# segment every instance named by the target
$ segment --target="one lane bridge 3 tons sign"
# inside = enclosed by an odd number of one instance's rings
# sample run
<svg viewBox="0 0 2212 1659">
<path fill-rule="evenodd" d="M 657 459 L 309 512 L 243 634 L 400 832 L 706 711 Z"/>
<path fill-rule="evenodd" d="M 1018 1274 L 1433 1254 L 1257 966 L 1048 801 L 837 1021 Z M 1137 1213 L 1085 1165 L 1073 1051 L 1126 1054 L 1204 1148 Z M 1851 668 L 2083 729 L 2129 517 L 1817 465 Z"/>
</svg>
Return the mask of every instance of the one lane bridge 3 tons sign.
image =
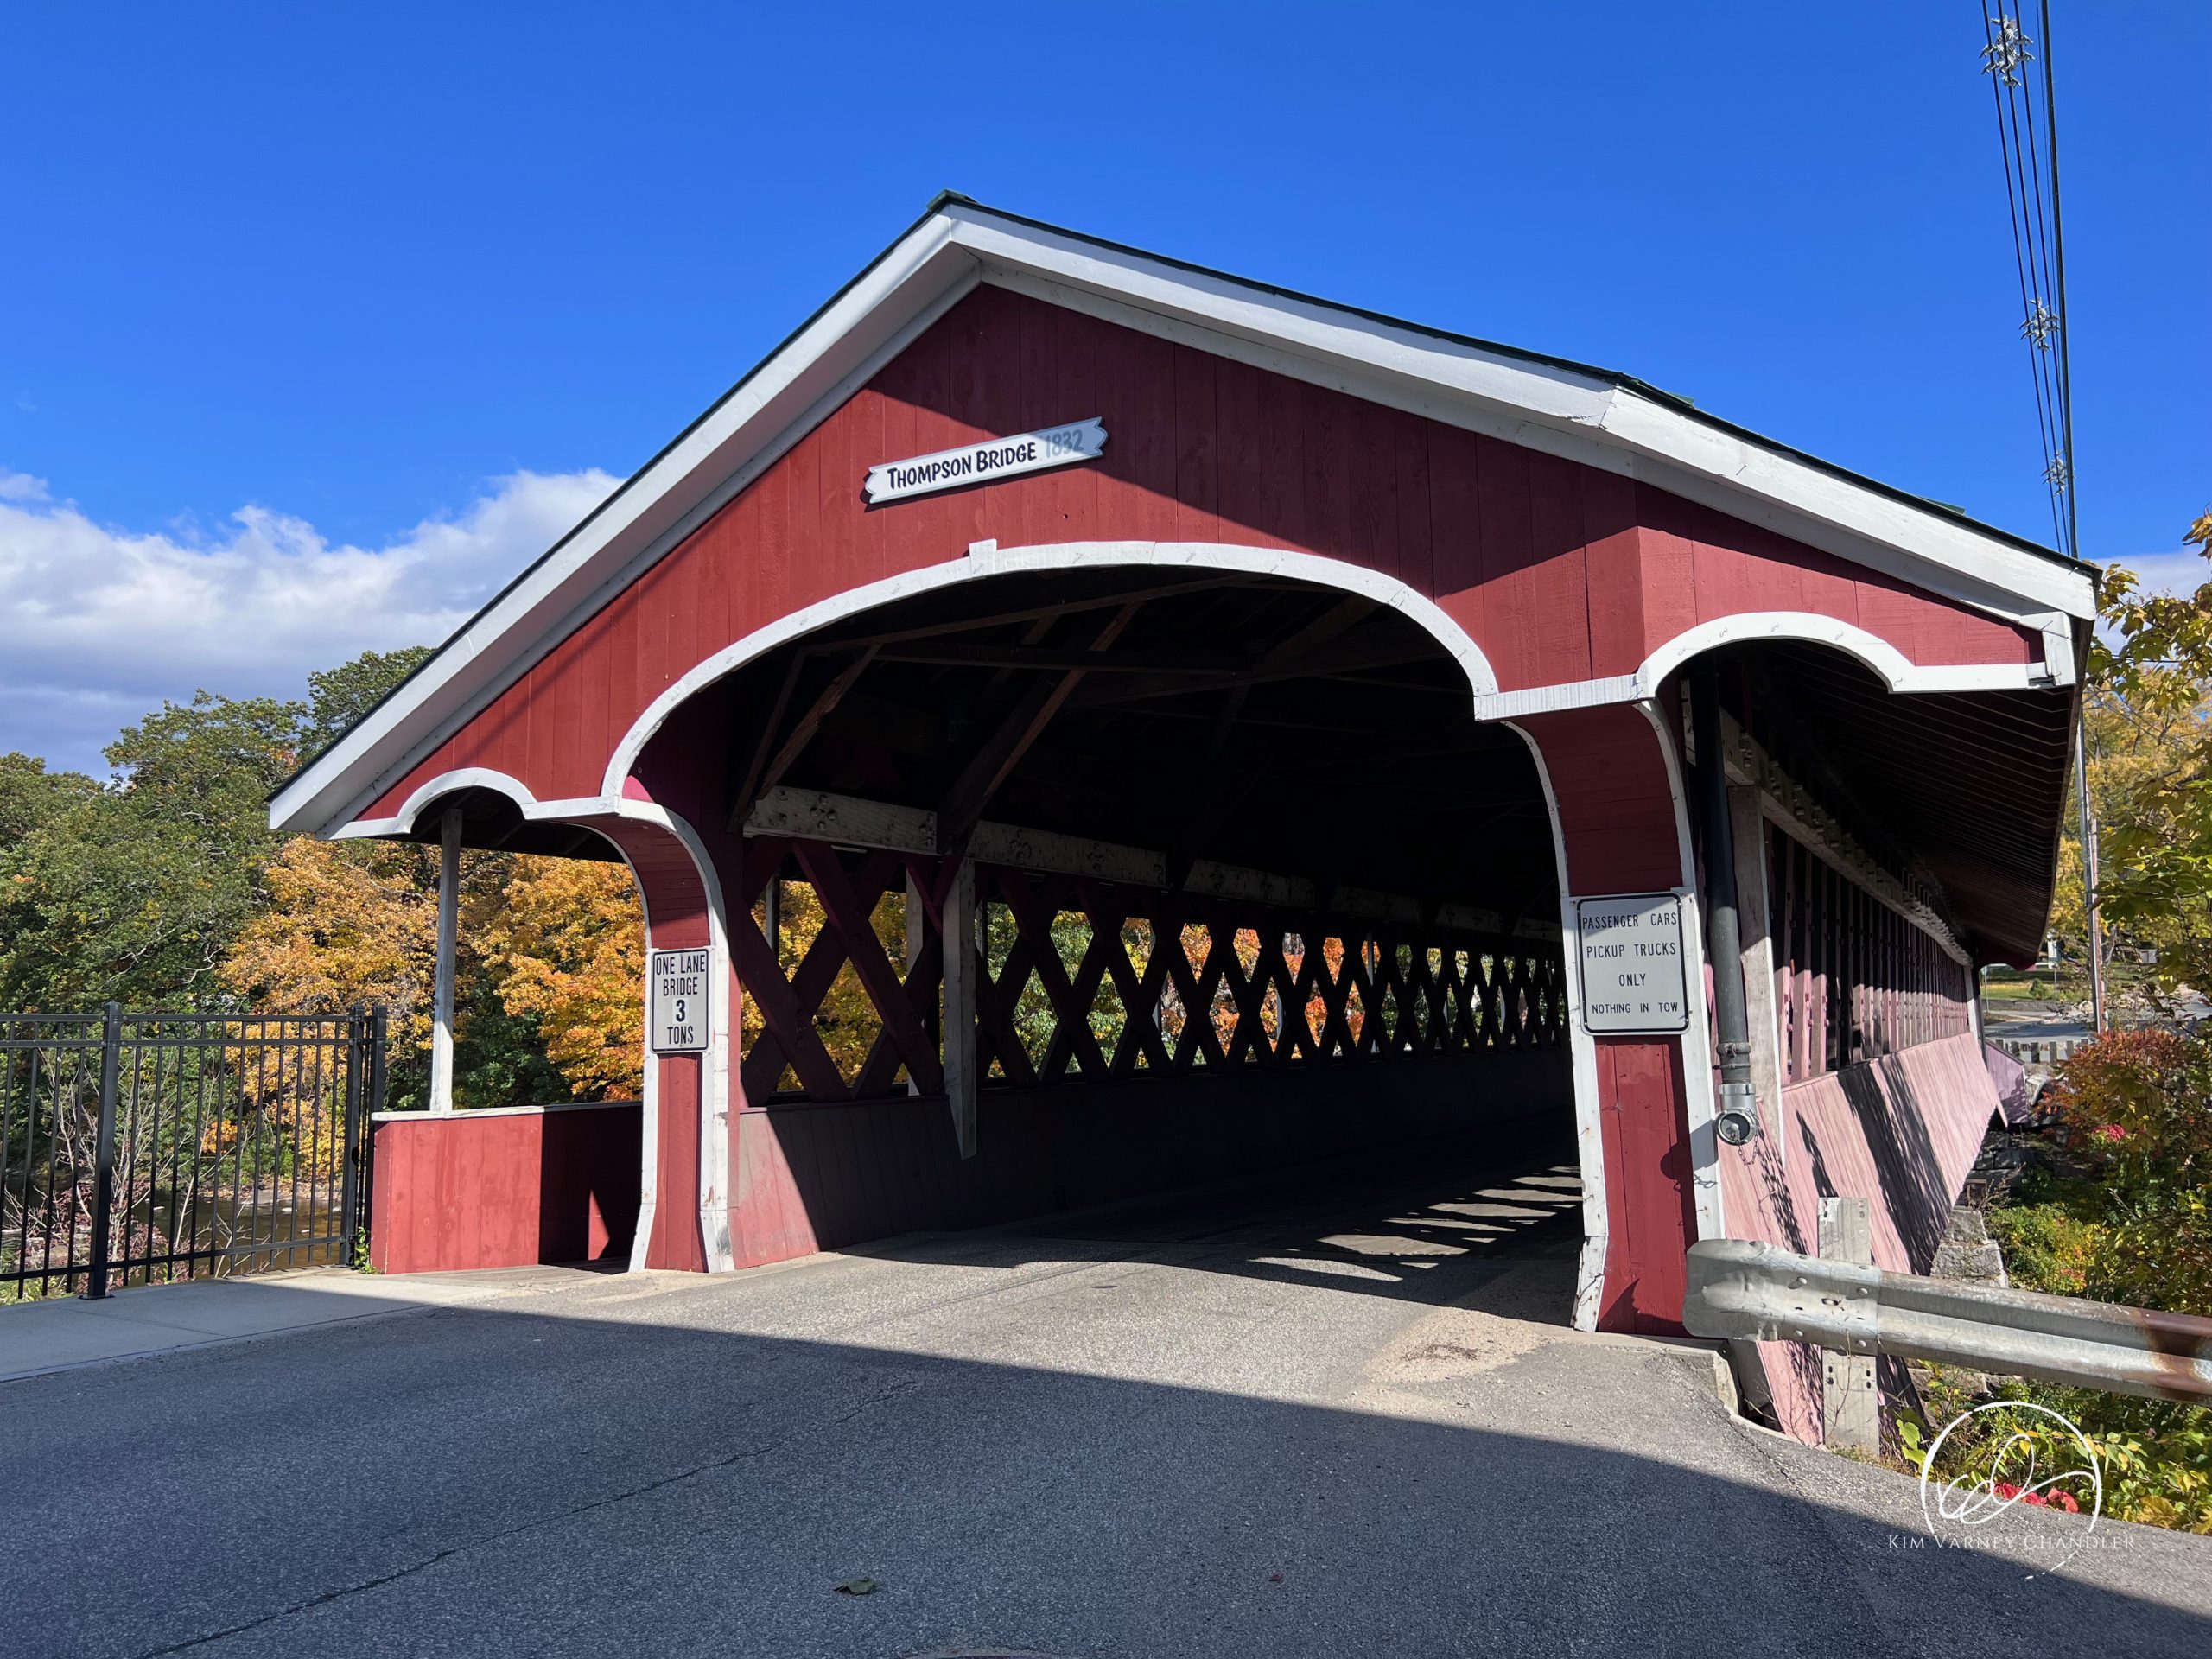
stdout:
<svg viewBox="0 0 2212 1659">
<path fill-rule="evenodd" d="M 703 1052 L 709 1046 L 710 998 L 710 953 L 705 950 L 653 950 L 649 958 L 649 1030 L 652 1052 L 662 1054 Z"/>
<path fill-rule="evenodd" d="M 1580 975 L 1585 1028 L 1593 1033 L 1683 1032 L 1689 1025 L 1681 896 L 1665 893 L 1577 899 Z"/>
</svg>

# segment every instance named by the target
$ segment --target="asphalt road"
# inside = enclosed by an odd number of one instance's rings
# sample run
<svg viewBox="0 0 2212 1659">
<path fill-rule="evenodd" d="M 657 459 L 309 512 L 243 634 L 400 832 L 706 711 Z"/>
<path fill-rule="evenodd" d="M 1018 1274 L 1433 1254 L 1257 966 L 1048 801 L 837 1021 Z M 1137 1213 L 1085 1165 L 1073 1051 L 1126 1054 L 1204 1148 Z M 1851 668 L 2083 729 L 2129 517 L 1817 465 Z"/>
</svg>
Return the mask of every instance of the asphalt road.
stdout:
<svg viewBox="0 0 2212 1659">
<path fill-rule="evenodd" d="M 1575 1245 L 1573 1177 L 1535 1158 L 1520 1166 L 1341 1172 L 1305 1185 L 992 1233 L 921 1238 L 712 1281 L 673 1275 L 593 1277 L 474 1305 L 25 1379 L 0 1387 L 0 1655 L 888 1655 L 2014 1654 L 2027 1647 L 2133 1656 L 2212 1653 L 2212 1541 L 2108 1525 L 2106 1547 L 2040 1578 L 2033 1535 L 1990 1553 L 1928 1546 L 1913 1483 L 1751 1430 L 1717 1403 L 1706 1355 L 1560 1329 Z"/>
</svg>

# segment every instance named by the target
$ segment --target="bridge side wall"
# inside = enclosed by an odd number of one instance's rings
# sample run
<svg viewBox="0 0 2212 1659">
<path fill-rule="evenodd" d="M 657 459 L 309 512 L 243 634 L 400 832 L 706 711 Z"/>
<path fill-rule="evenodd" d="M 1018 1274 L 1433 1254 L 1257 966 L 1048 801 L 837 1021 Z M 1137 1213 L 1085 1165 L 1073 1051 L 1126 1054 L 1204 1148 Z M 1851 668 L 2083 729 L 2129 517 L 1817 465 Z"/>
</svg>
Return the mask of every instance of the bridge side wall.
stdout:
<svg viewBox="0 0 2212 1659">
<path fill-rule="evenodd" d="M 949 1105 L 944 1096 L 902 1096 L 836 1103 L 798 1103 L 747 1108 L 738 1114 L 734 1244 L 740 1266 L 770 1262 L 910 1231 L 971 1227 L 1334 1160 L 1427 1137 L 1560 1124 L 1572 1091 L 1565 1053 L 1554 1048 L 1484 1056 L 1412 1057 L 1376 1067 L 1320 1067 L 1278 1072 L 986 1090 L 980 1098 L 977 1155 L 960 1159 Z"/>
<path fill-rule="evenodd" d="M 1868 1199 L 1875 1264 L 1900 1272 L 1927 1272 L 1999 1099 L 1969 1014 L 1973 971 L 1947 954 L 1934 938 L 1773 822 L 1763 822 L 1752 841 L 1737 839 L 1738 889 L 1758 904 L 1746 904 L 1745 964 L 1752 978 L 1768 973 L 1772 991 L 1751 1033 L 1762 1077 L 1780 1082 L 1779 1098 L 1763 1101 L 1765 1132 L 1742 1147 L 1717 1148 L 1728 1235 L 1765 1241 L 1797 1254 L 1820 1254 L 1820 1200 L 1835 1196 Z M 1819 1351 L 1802 1344 L 1764 1343 L 1760 1352 L 1779 1415 L 1787 1430 L 1815 1443 L 1821 1439 L 1822 1364 Z"/>
<path fill-rule="evenodd" d="M 1926 1273 L 1999 1103 L 1976 1037 L 1966 1033 L 1929 1042 L 1790 1086 L 1781 1096 L 1780 1131 L 1741 1148 L 1724 1148 L 1721 1171 L 1732 1236 L 1762 1240 L 1798 1254 L 1819 1255 L 1819 1199 L 1827 1196 L 1869 1198 L 1875 1265 L 1898 1272 Z M 1800 1344 L 1760 1344 L 1762 1358 L 1784 1429 L 1816 1444 L 1821 1437 L 1821 1360 L 1818 1351 Z"/>
</svg>

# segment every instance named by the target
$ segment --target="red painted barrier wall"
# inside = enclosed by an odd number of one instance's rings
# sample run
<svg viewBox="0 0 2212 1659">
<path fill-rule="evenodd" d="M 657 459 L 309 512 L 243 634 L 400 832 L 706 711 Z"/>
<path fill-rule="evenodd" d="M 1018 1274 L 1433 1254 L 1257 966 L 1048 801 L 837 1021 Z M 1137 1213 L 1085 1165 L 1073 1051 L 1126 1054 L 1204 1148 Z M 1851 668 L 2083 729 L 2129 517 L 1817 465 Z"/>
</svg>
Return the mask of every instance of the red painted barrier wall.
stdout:
<svg viewBox="0 0 2212 1659">
<path fill-rule="evenodd" d="M 1869 1198 L 1874 1260 L 1878 1268 L 1903 1272 L 1926 1271 L 1999 1102 L 1978 1039 L 1969 1033 L 1920 1045 L 1789 1087 L 1782 1092 L 1781 1133 L 1719 1150 L 1722 1190 L 1731 1236 L 1770 1242 L 1796 1254 L 1819 1255 L 1819 1199 L 1826 1195 Z M 1818 1351 L 1797 1344 L 1760 1344 L 1778 1414 L 1789 1432 L 1816 1443 L 1821 1439 L 1821 1372 Z"/>
<path fill-rule="evenodd" d="M 533 1110 L 392 1115 L 374 1124 L 370 1244 L 372 1265 L 387 1273 L 497 1268 L 627 1257 L 638 1214 L 641 1122 L 636 1103 Z"/>
</svg>

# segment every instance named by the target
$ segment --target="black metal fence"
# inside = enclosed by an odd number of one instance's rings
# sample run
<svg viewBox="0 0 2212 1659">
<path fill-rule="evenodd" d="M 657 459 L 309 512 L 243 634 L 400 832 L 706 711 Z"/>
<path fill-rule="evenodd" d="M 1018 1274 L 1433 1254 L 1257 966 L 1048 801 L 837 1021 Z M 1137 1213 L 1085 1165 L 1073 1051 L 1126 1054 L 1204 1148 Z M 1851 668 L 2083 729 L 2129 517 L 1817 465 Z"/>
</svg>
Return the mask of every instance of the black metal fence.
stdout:
<svg viewBox="0 0 2212 1659">
<path fill-rule="evenodd" d="M 130 1013 L 111 1002 L 101 1014 L 0 1014 L 0 1302 L 79 1292 L 96 1299 L 116 1287 L 354 1260 L 367 1208 L 367 1119 L 383 1100 L 385 1016 L 378 1010 L 338 1016 Z"/>
</svg>

